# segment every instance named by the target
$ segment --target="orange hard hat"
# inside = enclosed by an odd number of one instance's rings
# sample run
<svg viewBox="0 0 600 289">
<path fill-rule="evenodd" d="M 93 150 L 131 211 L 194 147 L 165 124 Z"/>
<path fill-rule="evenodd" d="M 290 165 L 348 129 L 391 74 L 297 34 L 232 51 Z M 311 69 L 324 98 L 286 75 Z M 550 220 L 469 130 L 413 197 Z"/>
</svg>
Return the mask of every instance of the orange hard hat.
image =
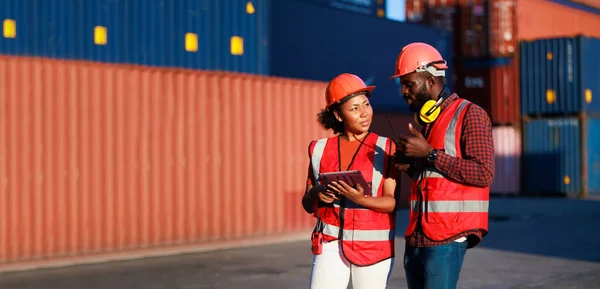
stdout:
<svg viewBox="0 0 600 289">
<path fill-rule="evenodd" d="M 328 85 L 326 91 L 326 104 L 327 102 L 326 110 L 335 103 L 341 102 L 345 97 L 354 96 L 365 92 L 368 97 L 375 87 L 376 86 L 367 86 L 361 78 L 353 74 L 347 73 L 343 73 L 334 78 Z"/>
<path fill-rule="evenodd" d="M 427 71 L 436 76 L 445 76 L 445 70 L 448 69 L 447 63 L 437 49 L 428 44 L 420 42 L 414 42 L 403 47 L 397 58 L 393 76 L 389 79 L 400 77 L 415 72 L 420 72 Z"/>
</svg>

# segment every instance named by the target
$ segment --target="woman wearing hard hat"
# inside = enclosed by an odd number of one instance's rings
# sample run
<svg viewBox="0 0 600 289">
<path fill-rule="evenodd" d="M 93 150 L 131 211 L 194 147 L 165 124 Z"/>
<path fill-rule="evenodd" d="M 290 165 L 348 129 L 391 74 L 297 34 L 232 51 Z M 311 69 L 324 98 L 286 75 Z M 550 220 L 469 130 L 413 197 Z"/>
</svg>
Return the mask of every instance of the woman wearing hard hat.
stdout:
<svg viewBox="0 0 600 289">
<path fill-rule="evenodd" d="M 355 75 L 344 73 L 334 78 L 329 84 L 326 90 L 326 107 L 319 115 L 319 120 L 324 129 L 331 130 L 337 135 L 328 138 L 310 141 L 309 156 L 310 162 L 306 192 L 302 200 L 303 207 L 307 212 L 315 215 L 317 224 L 311 238 L 314 257 L 310 283 L 310 289 L 324 289 L 347 288 L 351 277 L 354 289 L 370 289 L 385 288 L 393 266 L 394 249 L 396 199 L 394 195 L 396 170 L 393 164 L 394 143 L 389 139 L 369 131 L 373 112 L 368 99 L 375 86 L 366 86 L 362 79 Z M 353 186 L 343 181 L 326 183 L 321 174 L 342 171 L 359 171 L 367 184 L 365 188 L 358 185 Z"/>
</svg>

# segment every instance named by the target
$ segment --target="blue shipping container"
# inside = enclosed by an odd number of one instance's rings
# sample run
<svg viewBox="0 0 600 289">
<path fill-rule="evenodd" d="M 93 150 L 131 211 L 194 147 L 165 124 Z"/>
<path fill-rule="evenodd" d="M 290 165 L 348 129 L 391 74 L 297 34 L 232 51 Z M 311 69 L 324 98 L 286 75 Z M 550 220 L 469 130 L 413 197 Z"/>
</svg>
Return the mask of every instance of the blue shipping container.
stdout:
<svg viewBox="0 0 600 289">
<path fill-rule="evenodd" d="M 550 119 L 537 119 L 524 122 L 523 141 L 524 149 L 523 154 L 524 160 L 523 167 L 524 193 L 541 194 L 565 193 L 570 194 L 578 193 L 582 190 L 581 151 L 581 142 L 580 123 L 577 118 L 554 118 Z"/>
<path fill-rule="evenodd" d="M 85 60 L 198 69 L 233 71 L 257 74 L 268 74 L 268 26 L 268 0 L 209 0 L 205 1 L 189 0 L 93 0 L 8 0 L 0 2 L 0 15 L 4 32 L 0 38 L 0 54 L 38 56 L 67 59 Z"/>
<path fill-rule="evenodd" d="M 167 7 L 167 19 L 169 19 L 167 26 L 167 30 L 172 32 L 167 35 L 169 50 L 178 51 L 182 53 L 170 53 L 167 57 L 167 61 L 171 66 L 189 68 L 200 68 L 207 69 L 212 67 L 211 57 L 214 53 L 211 41 L 212 38 L 211 23 L 213 16 L 208 8 L 202 1 L 170 1 Z M 186 43 L 186 37 L 189 37 L 188 41 L 198 40 L 196 47 L 188 47 L 194 43 Z M 186 51 L 186 44 L 188 49 L 193 51 Z"/>
<path fill-rule="evenodd" d="M 589 194 L 600 194 L 600 147 L 598 143 L 599 139 L 596 132 L 600 129 L 600 118 L 583 118 L 585 130 L 582 136 L 582 121 L 575 117 L 567 117 L 563 118 L 547 118 L 524 121 L 523 179 L 524 183 L 524 193 L 541 194 L 547 194 L 560 193 L 573 195 L 585 192 Z"/>
<path fill-rule="evenodd" d="M 599 76 L 600 56 L 597 52 L 600 48 L 600 39 L 579 36 L 572 38 L 561 38 L 538 40 L 530 42 L 521 42 L 520 47 L 520 73 L 522 114 L 530 115 L 573 114 L 583 112 L 596 113 L 600 112 L 600 81 Z"/>
<path fill-rule="evenodd" d="M 126 33 L 125 48 L 124 52 L 129 63 L 158 66 L 167 66 L 166 58 L 168 53 L 177 53 L 175 50 L 167 51 L 168 44 L 166 40 L 168 34 L 172 33 L 166 31 L 167 15 L 167 1 L 171 4 L 175 1 L 155 0 L 128 0 L 127 9 L 121 11 L 123 16 L 128 20 L 125 29 Z"/>
<path fill-rule="evenodd" d="M 29 6 L 28 1 L 22 0 L 15 0 L 13 1 L 0 1 L 0 23 L 2 26 L 2 35 L 0 35 L 0 53 L 4 54 L 23 55 L 31 54 L 33 49 L 31 47 L 28 36 L 31 34 L 29 25 L 23 25 L 29 20 L 29 13 L 33 13 L 28 10 Z"/>
<path fill-rule="evenodd" d="M 0 40 L 0 53 L 4 54 L 37 56 L 57 58 L 94 60 L 119 62 L 123 60 L 120 46 L 122 34 L 121 11 L 123 7 L 123 1 L 117 0 L 102 0 L 92 1 L 70 0 L 11 0 L 2 2 L 3 9 L 0 9 L 0 17 L 3 23 L 3 34 Z M 95 44 L 95 27 L 103 27 L 108 33 L 108 42 L 101 46 Z M 16 33 L 7 37 L 6 30 L 15 29 Z M 5 27 L 9 22 L 11 27 Z"/>
<path fill-rule="evenodd" d="M 558 4 L 564 5 L 572 8 L 577 9 L 596 14 L 600 15 L 600 9 L 586 5 L 583 4 L 576 1 L 568 0 L 550 0 L 548 1 L 554 2 Z"/>
<path fill-rule="evenodd" d="M 267 8 L 269 0 L 256 0 L 252 1 L 234 0 L 212 0 L 210 5 L 213 5 L 212 14 L 212 25 L 214 52 L 211 58 L 213 62 L 210 69 L 262 74 L 268 74 L 268 31 L 267 18 L 268 12 Z M 240 51 L 231 51 L 231 49 L 237 50 L 238 40 L 242 50 Z"/>
<path fill-rule="evenodd" d="M 379 17 L 384 18 L 386 11 L 386 0 L 293 0 L 295 1 L 315 4 L 334 8 L 351 12 L 358 13 L 375 17 Z M 397 0 L 390 0 L 393 1 L 399 1 Z"/>
<path fill-rule="evenodd" d="M 588 193 L 591 195 L 600 196 L 600 134 L 598 133 L 600 130 L 600 118 L 588 118 L 587 120 L 585 133 L 586 141 L 586 151 L 584 151 L 584 155 L 587 167 L 587 179 Z"/>
<path fill-rule="evenodd" d="M 367 84 L 376 86 L 371 102 L 375 110 L 380 112 L 409 113 L 408 107 L 401 96 L 397 81 L 387 79 L 393 74 L 396 58 L 404 45 L 417 41 L 425 42 L 437 47 L 452 69 L 451 52 L 451 34 L 435 28 L 371 17 L 355 13 L 350 13 L 336 9 L 289 0 L 271 1 L 270 58 L 270 70 L 272 75 L 323 81 L 329 81 L 339 74 L 347 72 L 355 74 L 362 78 Z M 451 83 L 451 74 L 449 70 L 447 74 L 448 79 L 447 83 Z"/>
<path fill-rule="evenodd" d="M 23 23 L 17 23 L 18 27 L 29 25 L 28 29 L 31 34 L 27 35 L 20 35 L 20 37 L 29 37 L 29 43 L 33 51 L 39 51 L 39 55 L 48 57 L 59 58 L 65 58 L 78 53 L 77 48 L 77 29 L 81 28 L 76 23 L 77 8 L 78 1 L 68 0 L 54 0 L 50 1 L 40 0 L 26 0 L 28 5 L 24 8 L 29 11 L 28 19 Z M 19 40 L 19 34 L 15 40 Z"/>
<path fill-rule="evenodd" d="M 75 22 L 77 24 L 73 29 L 77 32 L 72 47 L 76 47 L 76 50 L 67 52 L 65 58 L 69 58 L 69 55 L 75 55 L 75 58 L 89 60 L 108 62 L 128 62 L 126 46 L 127 40 L 130 35 L 127 35 L 125 27 L 127 24 L 122 16 L 125 12 L 129 12 L 125 1 L 119 0 L 96 0 L 92 1 L 75 1 L 77 11 Z M 104 29 L 106 33 L 106 41 L 104 45 L 97 45 L 95 41 L 101 41 L 102 35 L 95 35 L 103 32 L 97 29 Z"/>
</svg>

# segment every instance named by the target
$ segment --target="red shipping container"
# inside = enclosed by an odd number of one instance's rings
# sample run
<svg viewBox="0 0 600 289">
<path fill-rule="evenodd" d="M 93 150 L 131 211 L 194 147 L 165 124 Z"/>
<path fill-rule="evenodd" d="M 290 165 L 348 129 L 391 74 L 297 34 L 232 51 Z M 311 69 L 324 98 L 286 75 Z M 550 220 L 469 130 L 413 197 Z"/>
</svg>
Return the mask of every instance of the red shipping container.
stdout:
<svg viewBox="0 0 600 289">
<path fill-rule="evenodd" d="M 451 32 L 455 30 L 457 6 L 457 0 L 406 0 L 406 22 L 418 23 L 432 26 L 442 30 L 450 31 Z"/>
<path fill-rule="evenodd" d="M 440 29 L 452 32 L 456 30 L 457 10 L 457 0 L 431 0 L 426 2 L 425 13 L 426 15 L 425 20 L 427 24 L 435 27 Z"/>
<path fill-rule="evenodd" d="M 459 38 L 461 42 L 461 56 L 470 58 L 485 57 L 503 57 L 512 56 L 517 49 L 516 24 L 516 0 L 461 0 L 459 9 L 460 29 L 456 29 L 462 34 Z"/>
<path fill-rule="evenodd" d="M 475 66 L 474 68 L 462 67 L 458 68 L 457 92 L 460 96 L 477 104 L 486 110 L 490 116 L 493 124 L 516 124 L 520 122 L 519 59 L 517 53 L 515 57 L 509 60 L 509 64 L 503 65 L 490 65 L 486 64 L 480 67 Z"/>
<path fill-rule="evenodd" d="M 493 133 L 495 152 L 495 175 L 494 180 L 490 188 L 490 192 L 494 194 L 508 194 L 515 195 L 520 193 L 521 175 L 521 133 L 517 126 L 498 126 L 493 128 Z"/>
<path fill-rule="evenodd" d="M 195 71 L 21 57 L 0 57 L 0 271 L 30 262 L 58 260 L 68 264 L 72 258 L 102 258 L 107 255 L 177 247 L 240 242 L 262 236 L 284 236 L 289 233 L 310 231 L 315 220 L 303 211 L 300 199 L 305 187 L 308 164 L 307 146 L 310 140 L 330 136 L 317 124 L 316 115 L 322 107 L 326 83 L 231 73 Z"/>
<path fill-rule="evenodd" d="M 580 34 L 591 37 L 600 37 L 600 19 L 599 15 L 593 13 L 544 0 L 518 0 L 518 40 L 532 40 L 544 38 L 571 37 Z"/>
<path fill-rule="evenodd" d="M 407 22 L 416 23 L 423 23 L 425 18 L 425 5 L 424 0 L 406 0 L 405 8 L 406 12 L 406 20 Z"/>
</svg>

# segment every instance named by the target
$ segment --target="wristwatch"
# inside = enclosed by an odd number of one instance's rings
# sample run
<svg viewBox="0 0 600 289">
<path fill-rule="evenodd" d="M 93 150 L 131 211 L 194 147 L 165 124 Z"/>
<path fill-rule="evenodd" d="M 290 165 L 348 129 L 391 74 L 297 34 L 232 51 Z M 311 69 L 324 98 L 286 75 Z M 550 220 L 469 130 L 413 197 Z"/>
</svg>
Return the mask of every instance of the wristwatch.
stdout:
<svg viewBox="0 0 600 289">
<path fill-rule="evenodd" d="M 437 153 L 438 151 L 437 149 L 433 149 L 426 157 L 427 161 L 432 164 L 433 164 L 437 157 Z"/>
</svg>

